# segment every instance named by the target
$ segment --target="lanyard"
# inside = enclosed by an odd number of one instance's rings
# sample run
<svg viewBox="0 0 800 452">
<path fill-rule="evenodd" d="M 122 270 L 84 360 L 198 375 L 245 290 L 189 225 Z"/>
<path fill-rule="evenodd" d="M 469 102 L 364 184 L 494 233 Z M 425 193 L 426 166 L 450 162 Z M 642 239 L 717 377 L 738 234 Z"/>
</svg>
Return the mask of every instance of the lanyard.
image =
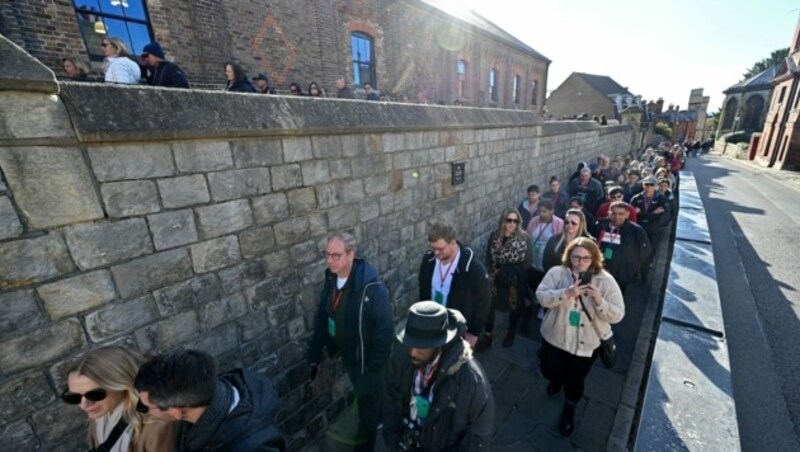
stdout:
<svg viewBox="0 0 800 452">
<path fill-rule="evenodd" d="M 415 384 L 414 391 L 415 395 L 422 395 L 427 397 L 433 387 L 432 380 L 434 379 L 440 363 L 441 354 L 439 354 L 432 365 L 431 365 L 429 370 L 418 369 L 415 378 Z"/>
<path fill-rule="evenodd" d="M 450 270 L 455 261 L 455 257 L 447 267 L 443 274 L 442 272 L 442 268 L 443 266 L 441 261 L 439 261 L 439 270 L 440 284 L 440 288 L 443 288 L 445 280 L 450 272 Z"/>
<path fill-rule="evenodd" d="M 541 237 L 541 236 L 545 230 L 546 232 L 547 227 L 551 225 L 552 221 L 551 222 L 544 224 L 542 228 L 539 227 L 543 225 L 537 225 L 537 229 L 538 233 L 536 239 L 535 239 L 533 244 L 536 245 Z"/>
<path fill-rule="evenodd" d="M 338 306 L 342 299 L 345 292 L 337 289 L 334 289 L 333 306 L 333 312 L 335 313 L 338 307 Z"/>
<path fill-rule="evenodd" d="M 649 208 L 651 204 L 652 200 L 652 198 L 648 198 L 647 196 L 643 196 L 644 200 L 645 212 L 649 211 Z"/>
</svg>

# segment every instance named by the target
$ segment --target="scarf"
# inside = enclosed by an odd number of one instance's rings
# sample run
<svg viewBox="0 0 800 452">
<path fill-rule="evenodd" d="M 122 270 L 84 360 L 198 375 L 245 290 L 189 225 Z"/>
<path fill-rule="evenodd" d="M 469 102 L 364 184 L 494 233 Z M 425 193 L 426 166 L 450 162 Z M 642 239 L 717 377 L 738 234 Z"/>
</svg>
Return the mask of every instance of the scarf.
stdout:
<svg viewBox="0 0 800 452">
<path fill-rule="evenodd" d="M 124 404 L 120 403 L 112 412 L 108 413 L 95 421 L 95 435 L 97 439 L 98 445 L 102 444 L 108 437 L 118 422 L 122 417 L 124 409 Z M 129 424 L 111 449 L 111 452 L 128 452 L 132 441 L 133 431 L 133 427 Z"/>
<path fill-rule="evenodd" d="M 220 426 L 227 418 L 233 399 L 232 389 L 225 383 L 218 379 L 215 391 L 214 396 L 206 409 L 196 424 L 191 425 L 184 422 L 181 423 L 179 434 L 180 441 L 179 450 L 200 450 L 207 446 L 209 442 L 218 432 Z"/>
</svg>

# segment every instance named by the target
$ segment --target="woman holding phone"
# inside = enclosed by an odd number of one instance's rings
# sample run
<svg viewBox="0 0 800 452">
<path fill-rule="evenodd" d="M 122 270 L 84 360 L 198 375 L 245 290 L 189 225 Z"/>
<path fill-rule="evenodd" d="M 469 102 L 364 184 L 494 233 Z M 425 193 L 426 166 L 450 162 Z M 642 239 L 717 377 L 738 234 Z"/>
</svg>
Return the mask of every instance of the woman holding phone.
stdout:
<svg viewBox="0 0 800 452">
<path fill-rule="evenodd" d="M 548 310 L 541 326 L 542 344 L 540 359 L 542 373 L 550 382 L 547 388 L 548 394 L 555 395 L 563 386 L 566 398 L 559 424 L 559 431 L 566 437 L 574 431 L 574 411 L 583 394 L 585 379 L 590 370 L 601 340 L 609 338 L 612 334 L 610 325 L 617 323 L 623 318 L 625 310 L 622 292 L 611 274 L 603 270 L 602 256 L 596 243 L 591 238 L 579 237 L 568 243 L 563 255 L 562 265 L 551 268 L 544 277 L 536 292 L 539 303 Z"/>
</svg>

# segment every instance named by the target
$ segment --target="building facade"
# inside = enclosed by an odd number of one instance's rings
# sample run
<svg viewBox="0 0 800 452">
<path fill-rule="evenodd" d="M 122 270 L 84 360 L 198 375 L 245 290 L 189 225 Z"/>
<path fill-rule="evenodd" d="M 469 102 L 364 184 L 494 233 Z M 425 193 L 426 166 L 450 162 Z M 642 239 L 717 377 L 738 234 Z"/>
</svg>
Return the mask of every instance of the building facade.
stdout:
<svg viewBox="0 0 800 452">
<path fill-rule="evenodd" d="M 750 78 L 740 82 L 730 87 L 723 92 L 726 96 L 723 102 L 723 109 L 716 136 L 721 137 L 726 134 L 742 131 L 748 134 L 760 130 L 765 119 L 769 107 L 768 102 L 771 97 L 773 88 L 771 81 L 777 74 L 780 65 L 776 65 Z"/>
<path fill-rule="evenodd" d="M 102 36 L 119 36 L 137 55 L 145 44 L 156 39 L 163 47 L 168 59 L 182 66 L 194 87 L 210 88 L 225 85 L 224 65 L 231 61 L 241 64 L 251 76 L 264 72 L 279 92 L 286 92 L 291 81 L 304 87 L 314 80 L 332 94 L 334 80 L 342 73 L 357 90 L 367 82 L 390 99 L 424 103 L 443 103 L 540 111 L 543 106 L 550 60 L 470 9 L 448 0 L 309 0 L 301 2 L 286 0 L 255 2 L 245 0 L 215 1 L 165 0 L 82 0 L 64 1 L 22 0 L 0 4 L 0 32 L 62 75 L 61 57 L 77 57 L 98 72 L 102 69 Z"/>
<path fill-rule="evenodd" d="M 800 21 L 798 21 L 790 49 L 789 55 L 777 70 L 777 74 L 772 81 L 772 96 L 755 155 L 755 159 L 764 165 L 778 168 L 795 170 L 800 169 L 800 119 L 798 118 L 800 110 L 800 95 L 798 87 L 800 83 Z"/>
<path fill-rule="evenodd" d="M 575 72 L 570 75 L 560 86 L 553 91 L 547 101 L 547 112 L 557 119 L 564 116 L 571 117 L 585 113 L 590 117 L 604 115 L 609 119 L 620 119 L 619 113 L 631 106 L 643 106 L 641 96 L 635 96 L 608 76 L 579 73 Z"/>
</svg>

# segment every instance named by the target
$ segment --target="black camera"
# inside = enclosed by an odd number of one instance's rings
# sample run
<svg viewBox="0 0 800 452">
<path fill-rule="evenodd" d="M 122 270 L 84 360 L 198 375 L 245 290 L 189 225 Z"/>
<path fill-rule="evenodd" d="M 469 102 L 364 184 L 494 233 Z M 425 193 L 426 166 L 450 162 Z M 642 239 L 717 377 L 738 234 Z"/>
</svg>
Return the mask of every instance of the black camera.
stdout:
<svg viewBox="0 0 800 452">
<path fill-rule="evenodd" d="M 397 445 L 399 450 L 408 452 L 421 451 L 422 449 L 419 442 L 421 433 L 420 429 L 415 422 L 405 419 L 404 420 L 405 427 Z"/>
</svg>

